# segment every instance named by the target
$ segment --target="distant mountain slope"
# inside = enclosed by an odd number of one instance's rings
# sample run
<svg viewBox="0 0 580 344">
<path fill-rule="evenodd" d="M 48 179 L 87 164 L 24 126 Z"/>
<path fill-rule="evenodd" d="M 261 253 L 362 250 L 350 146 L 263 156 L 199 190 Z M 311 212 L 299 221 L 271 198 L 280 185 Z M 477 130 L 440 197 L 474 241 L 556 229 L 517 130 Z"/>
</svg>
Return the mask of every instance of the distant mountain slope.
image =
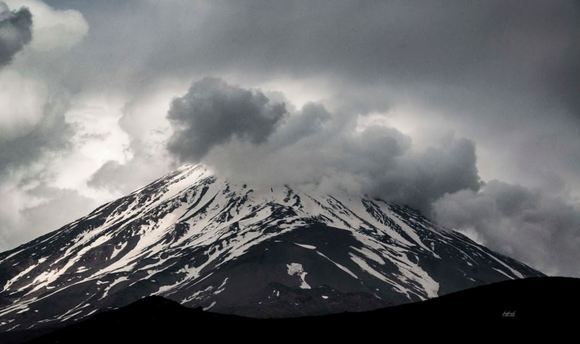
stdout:
<svg viewBox="0 0 580 344">
<path fill-rule="evenodd" d="M 250 185 L 236 185 L 220 178 L 202 165 L 187 165 L 135 192 L 98 208 L 90 214 L 55 231 L 0 255 L 0 331 L 30 329 L 85 318 L 101 310 L 121 307 L 146 296 L 159 295 L 190 307 L 200 307 L 217 312 L 260 317 L 285 317 L 368 310 L 426 299 L 456 291 L 502 280 L 543 275 L 523 264 L 487 249 L 459 233 L 441 228 L 411 209 L 361 195 L 330 194 L 303 187 L 284 186 L 255 188 Z"/>
<path fill-rule="evenodd" d="M 435 337 L 448 337 L 452 334 L 445 332 L 421 332 L 426 330 L 465 326 L 464 328 L 495 330 L 498 337 L 504 337 L 506 331 L 526 337 L 532 334 L 547 333 L 556 330 L 555 334 L 574 333 L 575 327 L 569 327 L 580 319 L 576 312 L 580 307 L 580 279 L 548 277 L 542 277 L 500 282 L 463 291 L 425 301 L 366 312 L 297 318 L 275 319 L 256 319 L 205 312 L 200 309 L 192 309 L 184 307 L 175 302 L 158 297 L 149 297 L 122 308 L 97 314 L 84 321 L 39 336 L 32 343 L 49 343 L 160 342 L 194 342 L 196 334 L 202 333 L 213 338 L 223 340 L 238 340 L 273 341 L 272 334 L 283 336 L 285 340 L 318 339 L 367 339 L 388 338 L 391 330 L 416 329 L 409 335 L 414 338 L 426 336 Z M 37 333 L 15 333 L 0 338 L 7 343 L 21 343 Z M 532 325 L 538 325 L 535 331 Z"/>
</svg>

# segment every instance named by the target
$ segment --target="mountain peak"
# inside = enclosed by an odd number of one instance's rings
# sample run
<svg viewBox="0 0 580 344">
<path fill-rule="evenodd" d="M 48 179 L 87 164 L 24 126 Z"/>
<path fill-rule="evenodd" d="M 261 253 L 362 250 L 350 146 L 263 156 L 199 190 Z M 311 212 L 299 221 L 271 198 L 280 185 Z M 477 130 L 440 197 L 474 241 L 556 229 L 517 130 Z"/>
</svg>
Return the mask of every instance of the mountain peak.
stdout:
<svg viewBox="0 0 580 344">
<path fill-rule="evenodd" d="M 257 186 L 227 181 L 202 164 L 184 166 L 132 193 L 98 208 L 86 216 L 13 250 L 0 254 L 0 330 L 11 330 L 81 319 L 103 309 L 116 308 L 146 296 L 159 295 L 186 305 L 219 312 L 261 317 L 309 315 L 364 310 L 421 300 L 486 283 L 541 274 L 519 262 L 491 251 L 456 232 L 443 229 L 411 209 L 363 196 L 343 193 L 330 194 L 304 186 Z"/>
</svg>

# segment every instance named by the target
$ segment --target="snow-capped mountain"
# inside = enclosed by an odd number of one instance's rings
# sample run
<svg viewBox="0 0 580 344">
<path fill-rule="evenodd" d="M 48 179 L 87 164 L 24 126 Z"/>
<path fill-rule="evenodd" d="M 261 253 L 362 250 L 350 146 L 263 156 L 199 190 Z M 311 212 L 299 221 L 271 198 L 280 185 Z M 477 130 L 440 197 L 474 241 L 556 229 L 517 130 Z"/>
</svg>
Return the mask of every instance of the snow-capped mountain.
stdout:
<svg viewBox="0 0 580 344">
<path fill-rule="evenodd" d="M 457 232 L 439 227 L 413 210 L 366 197 L 325 193 L 291 186 L 261 188 L 230 183 L 218 177 L 203 165 L 188 165 L 128 195 L 98 208 L 88 215 L 61 228 L 10 251 L 0 254 L 0 331 L 24 329 L 84 318 L 100 310 L 123 306 L 145 296 L 159 295 L 189 306 L 220 312 L 260 317 L 305 315 L 364 310 L 421 300 L 495 281 L 543 275 L 523 264 L 489 250 Z"/>
</svg>

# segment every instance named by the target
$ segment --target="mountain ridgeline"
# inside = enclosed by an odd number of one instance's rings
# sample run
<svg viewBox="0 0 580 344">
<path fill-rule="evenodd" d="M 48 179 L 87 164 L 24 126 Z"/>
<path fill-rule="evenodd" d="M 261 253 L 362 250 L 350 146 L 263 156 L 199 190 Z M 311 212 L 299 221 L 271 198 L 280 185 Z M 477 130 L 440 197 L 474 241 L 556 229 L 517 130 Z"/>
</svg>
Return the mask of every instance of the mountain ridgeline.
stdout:
<svg viewBox="0 0 580 344">
<path fill-rule="evenodd" d="M 19 331 L 84 319 L 99 311 L 122 307 L 144 297 L 158 295 L 189 307 L 198 307 L 214 312 L 256 317 L 294 317 L 369 310 L 423 300 L 493 282 L 544 275 L 526 265 L 481 246 L 458 232 L 440 227 L 410 208 L 359 195 L 329 194 L 303 187 L 283 186 L 260 188 L 232 183 L 219 177 L 204 165 L 187 165 L 126 196 L 102 206 L 86 216 L 17 248 L 0 254 L 0 331 Z"/>
</svg>

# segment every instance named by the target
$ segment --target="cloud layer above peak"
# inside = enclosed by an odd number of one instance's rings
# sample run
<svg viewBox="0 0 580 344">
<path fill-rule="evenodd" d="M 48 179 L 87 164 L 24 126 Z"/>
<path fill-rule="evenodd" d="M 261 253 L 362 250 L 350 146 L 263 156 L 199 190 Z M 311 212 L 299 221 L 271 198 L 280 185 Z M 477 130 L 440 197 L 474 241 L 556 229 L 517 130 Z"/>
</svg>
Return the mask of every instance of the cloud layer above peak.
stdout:
<svg viewBox="0 0 580 344">
<path fill-rule="evenodd" d="M 287 100 L 278 103 L 260 91 L 233 86 L 220 79 L 206 78 L 193 83 L 187 94 L 174 100 L 167 115 L 175 130 L 166 148 L 180 161 L 202 161 L 215 167 L 217 171 L 231 179 L 265 185 L 302 184 L 314 184 L 320 187 L 360 192 L 392 201 L 407 204 L 428 212 L 432 202 L 445 194 L 466 189 L 478 190 L 479 184 L 474 143 L 468 140 L 449 137 L 424 149 L 415 149 L 411 138 L 394 128 L 386 126 L 361 127 L 358 122 L 363 115 L 343 112 L 331 113 L 321 103 L 308 103 L 300 109 L 290 110 L 296 108 Z M 276 97 L 285 99 L 279 92 Z"/>
</svg>

